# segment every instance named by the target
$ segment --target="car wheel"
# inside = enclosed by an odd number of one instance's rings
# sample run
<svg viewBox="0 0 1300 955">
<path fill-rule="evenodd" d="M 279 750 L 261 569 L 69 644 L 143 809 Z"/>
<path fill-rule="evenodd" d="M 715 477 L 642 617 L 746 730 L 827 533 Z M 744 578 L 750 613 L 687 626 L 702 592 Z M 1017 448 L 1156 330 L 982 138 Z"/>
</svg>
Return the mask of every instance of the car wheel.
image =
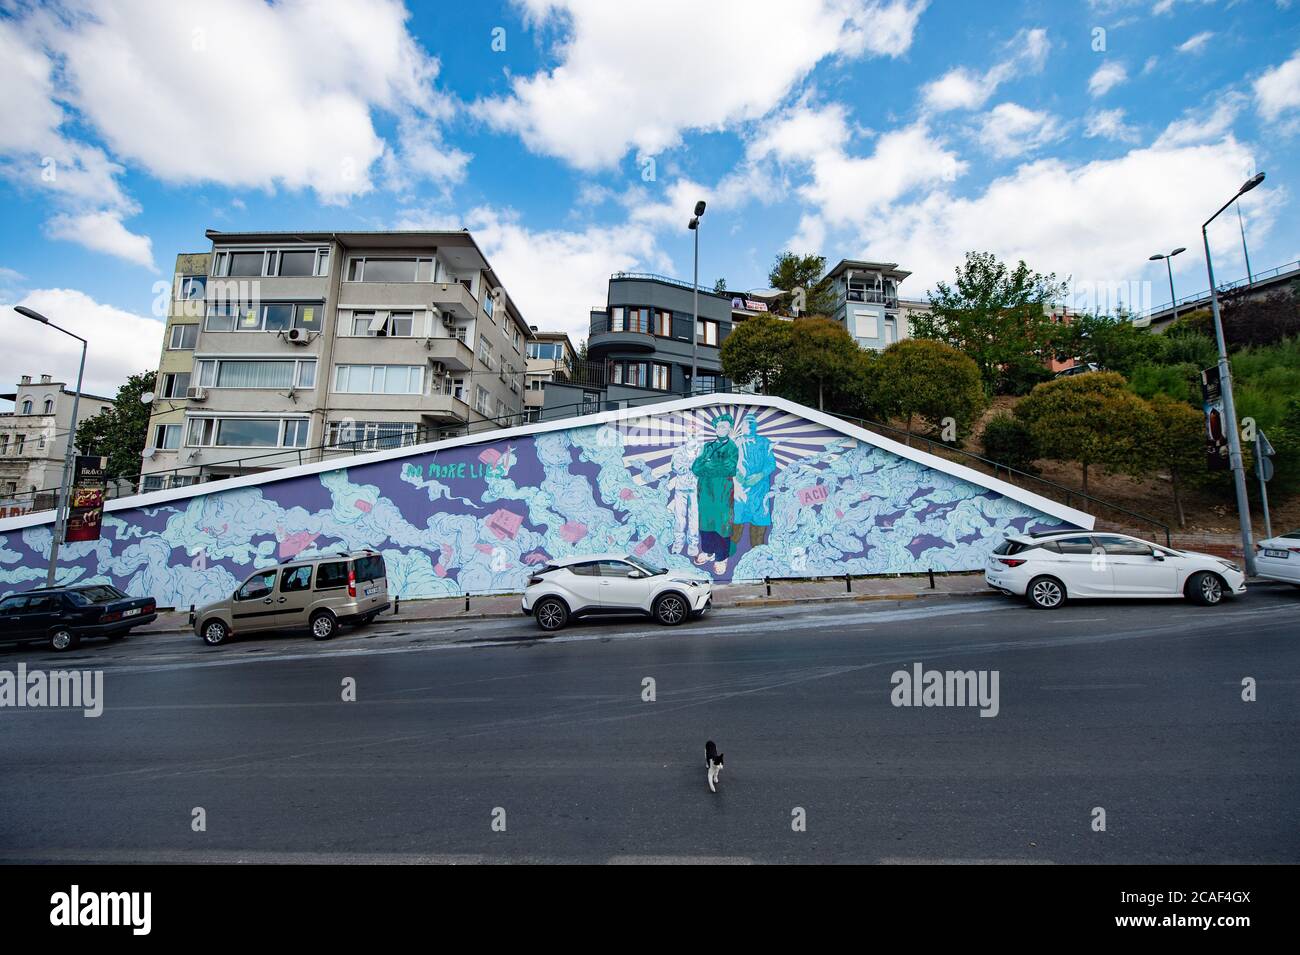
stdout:
<svg viewBox="0 0 1300 955">
<path fill-rule="evenodd" d="M 1026 593 L 1030 603 L 1037 608 L 1046 610 L 1057 609 L 1065 605 L 1067 598 L 1065 587 L 1060 581 L 1053 577 L 1045 576 L 1033 579 L 1028 586 Z"/>
<path fill-rule="evenodd" d="M 201 630 L 201 637 L 204 643 L 210 646 L 217 646 L 223 644 L 229 636 L 229 628 L 220 620 L 212 620 L 205 622 Z"/>
<path fill-rule="evenodd" d="M 569 617 L 569 611 L 564 602 L 556 598 L 544 598 L 534 607 L 534 617 L 539 627 L 546 631 L 557 631 L 565 626 Z"/>
<path fill-rule="evenodd" d="M 1200 572 L 1193 575 L 1187 583 L 1187 595 L 1195 602 L 1204 606 L 1213 606 L 1222 602 L 1226 593 L 1224 582 L 1218 575 L 1210 572 Z"/>
<path fill-rule="evenodd" d="M 58 627 L 50 632 L 49 644 L 52 649 L 59 652 L 69 651 L 76 648 L 80 642 L 76 634 L 66 627 Z"/>
<path fill-rule="evenodd" d="M 333 614 L 327 611 L 320 611 L 310 619 L 310 630 L 315 640 L 326 640 L 334 636 L 337 628 L 337 621 Z"/>
<path fill-rule="evenodd" d="M 656 621 L 663 625 L 674 626 L 679 624 L 685 620 L 689 613 L 689 606 L 685 599 L 675 592 L 661 595 L 656 601 L 653 608 L 653 614 Z"/>
</svg>

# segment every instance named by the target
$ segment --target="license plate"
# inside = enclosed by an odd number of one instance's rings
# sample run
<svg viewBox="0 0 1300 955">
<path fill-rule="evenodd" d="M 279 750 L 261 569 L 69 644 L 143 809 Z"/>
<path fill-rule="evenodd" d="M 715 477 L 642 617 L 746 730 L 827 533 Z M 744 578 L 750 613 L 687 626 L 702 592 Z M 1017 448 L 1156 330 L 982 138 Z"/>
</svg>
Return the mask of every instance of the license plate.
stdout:
<svg viewBox="0 0 1300 955">
<path fill-rule="evenodd" d="M 377 591 L 377 587 L 369 587 L 365 589 L 364 593 L 366 596 L 370 596 L 374 595 Z"/>
<path fill-rule="evenodd" d="M 141 612 L 140 608 L 127 609 L 129 610 L 124 611 L 123 616 L 128 617 L 137 615 Z"/>
<path fill-rule="evenodd" d="M 1289 552 L 1285 550 L 1264 549 L 1264 556 L 1271 558 L 1286 559 L 1289 557 Z"/>
</svg>

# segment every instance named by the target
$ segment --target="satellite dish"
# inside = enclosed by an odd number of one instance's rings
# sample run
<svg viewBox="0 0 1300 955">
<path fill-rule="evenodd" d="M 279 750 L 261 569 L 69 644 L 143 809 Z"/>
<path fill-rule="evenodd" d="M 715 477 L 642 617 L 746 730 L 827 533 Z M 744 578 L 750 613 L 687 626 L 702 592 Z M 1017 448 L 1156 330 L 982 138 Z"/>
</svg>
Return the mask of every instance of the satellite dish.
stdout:
<svg viewBox="0 0 1300 955">
<path fill-rule="evenodd" d="M 147 460 L 152 458 L 155 453 L 155 448 L 151 447 L 145 447 L 141 453 L 141 457 Z"/>
<path fill-rule="evenodd" d="M 141 403 L 147 405 L 153 402 L 155 398 L 155 392 L 149 391 L 141 394 L 139 399 Z"/>
</svg>

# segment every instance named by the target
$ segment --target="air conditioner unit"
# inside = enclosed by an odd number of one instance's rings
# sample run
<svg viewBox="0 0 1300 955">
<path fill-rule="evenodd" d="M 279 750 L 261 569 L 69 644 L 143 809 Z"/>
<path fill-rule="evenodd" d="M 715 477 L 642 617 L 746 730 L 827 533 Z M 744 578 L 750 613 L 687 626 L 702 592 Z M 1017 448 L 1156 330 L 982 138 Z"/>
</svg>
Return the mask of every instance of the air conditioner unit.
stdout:
<svg viewBox="0 0 1300 955">
<path fill-rule="evenodd" d="M 430 364 L 434 375 L 442 375 L 446 373 L 446 368 L 443 362 L 439 361 L 431 361 Z"/>
<path fill-rule="evenodd" d="M 186 395 L 187 400 L 198 402 L 206 401 L 207 395 L 207 389 L 197 386 L 187 388 Z"/>
<path fill-rule="evenodd" d="M 455 316 L 449 312 L 441 312 L 440 315 L 443 326 L 447 328 L 455 328 Z"/>
<path fill-rule="evenodd" d="M 294 327 L 286 331 L 286 340 L 295 344 L 304 345 L 308 343 L 310 339 L 308 330 Z"/>
</svg>

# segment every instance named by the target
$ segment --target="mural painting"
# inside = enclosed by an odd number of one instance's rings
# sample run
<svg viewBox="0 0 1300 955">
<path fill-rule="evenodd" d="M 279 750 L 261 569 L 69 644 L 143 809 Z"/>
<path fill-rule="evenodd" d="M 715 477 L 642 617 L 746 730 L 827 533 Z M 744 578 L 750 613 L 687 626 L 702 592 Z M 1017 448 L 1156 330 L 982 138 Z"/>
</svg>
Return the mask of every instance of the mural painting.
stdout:
<svg viewBox="0 0 1300 955">
<path fill-rule="evenodd" d="M 725 402 L 685 399 L 634 418 L 607 415 L 543 424 L 487 436 L 349 458 L 342 462 L 289 469 L 233 486 L 228 482 L 130 499 L 105 512 L 101 540 L 62 546 L 59 582 L 109 582 L 134 595 L 153 595 L 162 606 L 185 607 L 224 597 L 257 569 L 296 558 L 368 547 L 384 553 L 392 591 L 405 599 L 520 591 L 533 570 L 554 559 L 608 551 L 630 553 L 673 570 L 720 580 L 981 569 L 991 547 L 1006 534 L 1060 526 L 1076 513 L 827 419 L 778 399 L 752 397 Z M 28 589 L 43 582 L 51 537 L 50 525 L 27 517 L 0 521 L 0 594 Z"/>
</svg>

